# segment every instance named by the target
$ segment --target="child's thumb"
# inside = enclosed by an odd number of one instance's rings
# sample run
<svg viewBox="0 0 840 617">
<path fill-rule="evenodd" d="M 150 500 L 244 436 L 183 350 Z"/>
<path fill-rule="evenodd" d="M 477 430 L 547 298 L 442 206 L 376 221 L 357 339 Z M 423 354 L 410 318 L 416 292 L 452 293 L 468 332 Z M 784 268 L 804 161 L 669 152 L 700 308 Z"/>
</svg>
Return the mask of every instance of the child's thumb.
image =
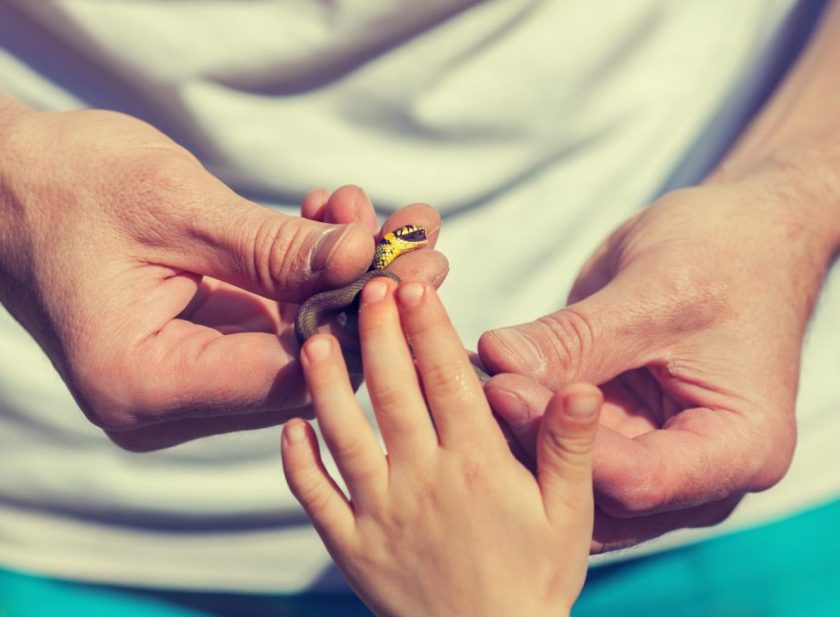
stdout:
<svg viewBox="0 0 840 617">
<path fill-rule="evenodd" d="M 549 402 L 540 427 L 537 448 L 538 477 L 548 518 L 558 517 L 566 518 L 571 514 L 583 510 L 590 515 L 593 507 L 592 482 L 592 456 L 600 411 L 603 404 L 603 395 L 597 387 L 586 383 L 575 383 L 567 386 L 555 394 Z"/>
</svg>

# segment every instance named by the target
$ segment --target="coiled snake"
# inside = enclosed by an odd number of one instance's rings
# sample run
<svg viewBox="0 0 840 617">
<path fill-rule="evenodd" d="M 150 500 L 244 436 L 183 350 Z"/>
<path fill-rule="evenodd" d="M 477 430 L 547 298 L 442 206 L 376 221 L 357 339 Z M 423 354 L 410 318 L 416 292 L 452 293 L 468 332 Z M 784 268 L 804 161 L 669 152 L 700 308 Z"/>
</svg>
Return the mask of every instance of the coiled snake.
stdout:
<svg viewBox="0 0 840 617">
<path fill-rule="evenodd" d="M 358 296 L 365 284 L 373 278 L 384 276 L 400 283 L 400 278 L 395 274 L 384 269 L 400 255 L 429 245 L 424 227 L 412 225 L 406 225 L 383 235 L 376 245 L 374 257 L 369 270 L 350 284 L 340 288 L 316 294 L 309 298 L 300 306 L 295 319 L 295 332 L 300 344 L 318 331 L 318 324 L 330 314 L 349 313 L 353 311 Z M 362 374 L 361 360 L 358 354 L 344 350 L 344 354 L 350 374 Z M 489 379 L 489 375 L 474 364 L 476 373 L 482 382 Z"/>
</svg>

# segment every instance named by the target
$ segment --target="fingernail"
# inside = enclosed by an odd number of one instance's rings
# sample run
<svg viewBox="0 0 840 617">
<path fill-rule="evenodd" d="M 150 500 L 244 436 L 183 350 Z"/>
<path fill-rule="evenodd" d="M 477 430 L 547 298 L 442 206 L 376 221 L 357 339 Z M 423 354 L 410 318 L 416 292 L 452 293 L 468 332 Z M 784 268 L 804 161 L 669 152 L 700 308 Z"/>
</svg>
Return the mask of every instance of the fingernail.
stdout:
<svg viewBox="0 0 840 617">
<path fill-rule="evenodd" d="M 387 283 L 380 278 L 376 278 L 369 281 L 364 287 L 362 291 L 362 303 L 369 304 L 381 301 L 385 296 L 387 292 Z"/>
<path fill-rule="evenodd" d="M 361 187 L 356 186 L 355 188 L 357 189 L 356 196 L 352 208 L 357 220 L 361 220 L 361 215 L 362 205 L 363 201 L 368 200 L 364 191 Z"/>
<path fill-rule="evenodd" d="M 285 434 L 289 443 L 298 443 L 304 440 L 306 436 L 306 431 L 302 422 L 294 422 L 286 426 Z"/>
<path fill-rule="evenodd" d="M 305 344 L 304 348 L 307 358 L 311 362 L 315 362 L 325 358 L 329 355 L 331 348 L 331 342 L 329 338 L 324 336 L 319 336 L 309 339 Z"/>
<path fill-rule="evenodd" d="M 589 420 L 597 413 L 600 406 L 600 398 L 589 394 L 571 394 L 564 399 L 564 408 L 567 415 L 574 418 L 582 420 Z"/>
<path fill-rule="evenodd" d="M 493 335 L 505 349 L 510 354 L 515 357 L 519 366 L 515 367 L 520 371 L 533 374 L 542 370 L 544 363 L 538 351 L 530 339 L 523 335 L 515 328 L 504 328 L 493 331 Z"/>
<path fill-rule="evenodd" d="M 326 269 L 330 257 L 351 227 L 347 226 L 341 226 L 326 232 L 322 235 L 312 252 L 310 259 L 310 269 L 314 272 L 319 272 Z"/>
<path fill-rule="evenodd" d="M 447 266 L 446 268 L 434 276 L 431 281 L 431 285 L 436 288 L 440 287 L 447 275 L 448 275 L 449 269 Z"/>
<path fill-rule="evenodd" d="M 414 307 L 420 304 L 424 295 L 424 286 L 419 283 L 411 282 L 400 286 L 397 293 L 399 301 L 406 306 Z"/>
</svg>

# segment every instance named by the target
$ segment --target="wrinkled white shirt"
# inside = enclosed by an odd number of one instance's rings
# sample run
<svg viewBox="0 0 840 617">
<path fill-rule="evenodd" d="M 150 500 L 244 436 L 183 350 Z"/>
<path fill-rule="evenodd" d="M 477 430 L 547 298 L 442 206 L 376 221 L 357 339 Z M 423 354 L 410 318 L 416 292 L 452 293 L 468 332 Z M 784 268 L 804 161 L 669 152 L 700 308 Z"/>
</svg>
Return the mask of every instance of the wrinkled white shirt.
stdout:
<svg viewBox="0 0 840 617">
<path fill-rule="evenodd" d="M 452 269 L 441 294 L 466 345 L 471 348 L 484 329 L 528 321 L 561 307 L 582 262 L 610 231 L 670 185 L 697 180 L 738 130 L 746 110 L 766 83 L 791 15 L 792 0 L 602 0 L 598 2 L 501 0 L 194 1 L 8 0 L 0 5 L 0 91 L 40 109 L 116 108 L 148 120 L 198 155 L 209 169 L 243 195 L 292 212 L 311 188 L 361 184 L 383 214 L 411 201 L 428 201 L 444 213 L 440 245 Z M 0 314 L 0 564 L 67 578 L 166 587 L 290 592 L 341 585 L 319 540 L 284 484 L 278 452 L 279 428 L 214 437 L 162 452 L 138 455 L 121 451 L 83 417 L 44 354 L 7 313 Z M 808 338 L 799 403 L 800 441 L 790 474 L 773 490 L 747 497 L 728 522 L 712 530 L 678 532 L 641 548 L 649 551 L 783 515 L 840 494 L 840 475 L 827 473 L 840 431 L 840 319 L 840 292 L 834 270 Z"/>
</svg>

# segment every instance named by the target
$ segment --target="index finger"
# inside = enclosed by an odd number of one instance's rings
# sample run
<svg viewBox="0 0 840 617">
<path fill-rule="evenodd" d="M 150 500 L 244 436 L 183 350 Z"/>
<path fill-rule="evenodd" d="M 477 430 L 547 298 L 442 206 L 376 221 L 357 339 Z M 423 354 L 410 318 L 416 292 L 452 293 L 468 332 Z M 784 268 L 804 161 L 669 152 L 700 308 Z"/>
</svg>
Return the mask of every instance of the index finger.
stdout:
<svg viewBox="0 0 840 617">
<path fill-rule="evenodd" d="M 403 330 L 413 350 L 424 394 L 441 442 L 443 446 L 474 442 L 491 443 L 494 438 L 501 445 L 506 444 L 492 414 L 475 371 L 436 293 L 430 285 L 412 281 L 401 284 L 396 293 Z"/>
<path fill-rule="evenodd" d="M 635 517 L 682 509 L 722 500 L 737 493 L 764 488 L 755 484 L 762 460 L 757 450 L 762 447 L 755 442 L 755 431 L 745 416 L 731 411 L 703 408 L 695 408 L 681 412 L 667 428 L 648 432 L 631 439 L 605 427 L 601 428 L 597 437 L 593 476 L 598 506 L 614 517 Z"/>
</svg>

